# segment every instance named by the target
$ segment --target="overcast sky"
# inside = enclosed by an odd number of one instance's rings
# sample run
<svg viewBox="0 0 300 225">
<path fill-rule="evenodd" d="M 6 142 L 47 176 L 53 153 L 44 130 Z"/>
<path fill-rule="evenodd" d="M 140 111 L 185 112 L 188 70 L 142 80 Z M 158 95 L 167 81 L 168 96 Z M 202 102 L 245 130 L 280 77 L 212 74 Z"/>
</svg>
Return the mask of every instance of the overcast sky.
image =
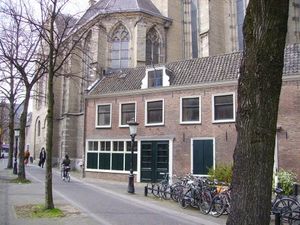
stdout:
<svg viewBox="0 0 300 225">
<path fill-rule="evenodd" d="M 66 9 L 70 14 L 74 14 L 78 13 L 83 12 L 89 7 L 89 0 L 70 0 L 70 3 L 68 3 L 68 7 Z"/>
</svg>

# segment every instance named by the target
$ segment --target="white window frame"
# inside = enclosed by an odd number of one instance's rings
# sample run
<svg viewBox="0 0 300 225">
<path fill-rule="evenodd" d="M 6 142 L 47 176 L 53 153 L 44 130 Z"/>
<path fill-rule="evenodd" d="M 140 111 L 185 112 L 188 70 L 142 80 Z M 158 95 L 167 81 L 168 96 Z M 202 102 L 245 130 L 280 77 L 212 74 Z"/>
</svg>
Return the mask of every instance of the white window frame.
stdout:
<svg viewBox="0 0 300 225">
<path fill-rule="evenodd" d="M 146 74 L 142 81 L 141 89 L 153 88 L 157 88 L 170 86 L 170 78 L 166 73 L 166 67 L 162 66 L 158 67 L 156 67 L 146 68 Z M 154 87 L 149 87 L 148 84 L 148 72 L 152 71 L 156 71 L 154 70 L 162 70 L 162 86 Z"/>
<path fill-rule="evenodd" d="M 122 123 L 122 105 L 127 104 L 134 104 L 135 106 L 135 115 L 134 119 L 136 122 L 137 112 L 137 103 L 136 101 L 132 101 L 130 102 L 120 102 L 119 107 L 119 127 L 129 127 L 128 124 L 124 125 L 120 124 Z"/>
<path fill-rule="evenodd" d="M 180 124 L 201 124 L 201 116 L 202 112 L 201 114 L 202 103 L 201 96 L 186 96 L 184 97 L 180 97 Z M 182 101 L 183 103 L 183 99 L 189 99 L 192 98 L 199 98 L 199 120 L 197 121 L 184 121 L 182 120 L 183 118 L 182 105 L 183 107 Z"/>
<path fill-rule="evenodd" d="M 112 120 L 112 103 L 100 103 L 102 104 L 97 104 L 96 107 L 96 117 L 95 124 L 96 126 L 94 127 L 99 128 L 111 128 Z M 109 105 L 110 107 L 110 121 L 109 125 L 98 125 L 98 106 L 103 106 L 105 105 Z"/>
<path fill-rule="evenodd" d="M 85 145 L 86 145 L 85 162 L 85 170 L 88 171 L 92 171 L 103 172 L 121 174 L 128 174 L 129 170 L 125 170 L 125 160 L 126 154 L 131 154 L 131 151 L 127 151 L 126 142 L 131 142 L 131 140 L 129 139 L 87 139 Z M 99 154 L 103 153 L 107 153 L 110 154 L 110 169 L 97 169 L 87 168 L 87 159 L 88 153 L 97 153 L 99 158 Z M 112 167 L 112 154 L 117 154 L 119 153 L 123 153 L 124 155 L 124 161 L 123 170 L 113 170 Z M 140 147 L 140 142 L 139 140 L 135 140 L 137 143 L 137 151 L 134 151 L 134 154 L 137 155 L 137 171 L 133 171 L 134 175 L 139 173 L 139 157 L 140 155 L 139 151 Z M 113 142 L 116 142 L 124 142 L 124 150 L 122 151 L 113 151 Z M 102 151 L 101 148 L 101 142 L 110 142 L 110 147 L 111 145 L 110 151 Z M 89 150 L 88 145 L 89 142 L 98 142 L 98 150 L 92 151 Z M 99 168 L 99 160 L 98 158 L 97 164 L 97 168 Z"/>
<path fill-rule="evenodd" d="M 145 126 L 159 126 L 164 125 L 164 99 L 152 99 L 150 100 L 146 100 L 145 103 Z M 155 102 L 157 101 L 162 101 L 162 122 L 160 123 L 148 123 L 147 114 L 148 116 L 148 103 L 151 102 Z"/>
<path fill-rule="evenodd" d="M 212 123 L 220 123 L 235 122 L 236 118 L 236 103 L 235 103 L 236 101 L 235 92 L 226 92 L 228 93 L 213 94 L 212 97 Z M 232 95 L 233 99 L 233 118 L 231 119 L 215 120 L 215 105 L 214 98 L 220 96 L 225 96 L 227 95 Z"/>
</svg>

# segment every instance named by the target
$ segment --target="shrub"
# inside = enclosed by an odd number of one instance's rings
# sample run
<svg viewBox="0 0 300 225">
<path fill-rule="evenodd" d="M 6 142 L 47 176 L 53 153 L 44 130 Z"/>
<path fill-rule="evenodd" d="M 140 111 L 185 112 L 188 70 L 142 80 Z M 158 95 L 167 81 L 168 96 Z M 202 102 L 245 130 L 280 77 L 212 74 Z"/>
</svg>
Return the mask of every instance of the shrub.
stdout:
<svg viewBox="0 0 300 225">
<path fill-rule="evenodd" d="M 281 187 L 283 190 L 285 195 L 291 195 L 293 192 L 293 185 L 296 181 L 297 183 L 297 175 L 294 173 L 290 171 L 286 171 L 282 169 L 281 168 L 277 174 L 278 178 L 278 182 L 279 182 Z"/>
<path fill-rule="evenodd" d="M 224 182 L 228 184 L 230 184 L 232 180 L 232 166 L 230 163 L 229 165 L 223 164 L 219 164 L 218 166 L 217 164 L 214 170 L 213 167 L 209 168 L 208 175 L 209 175 L 211 180 L 213 180 L 215 179 L 219 181 Z"/>
</svg>

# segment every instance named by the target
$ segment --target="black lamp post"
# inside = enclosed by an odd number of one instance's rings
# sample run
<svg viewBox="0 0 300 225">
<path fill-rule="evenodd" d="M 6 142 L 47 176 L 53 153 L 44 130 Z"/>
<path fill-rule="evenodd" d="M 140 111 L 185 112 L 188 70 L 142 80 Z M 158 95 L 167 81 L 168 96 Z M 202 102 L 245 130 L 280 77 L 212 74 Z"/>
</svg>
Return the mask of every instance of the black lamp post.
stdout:
<svg viewBox="0 0 300 225">
<path fill-rule="evenodd" d="M 17 163 L 18 147 L 18 143 L 19 133 L 19 129 L 15 129 L 15 152 L 14 157 L 15 157 L 14 161 L 13 170 L 13 174 L 17 174 Z"/>
<path fill-rule="evenodd" d="M 128 186 L 128 193 L 130 193 L 134 194 L 135 191 L 134 186 L 134 176 L 133 172 L 134 156 L 134 144 L 135 138 L 137 131 L 137 126 L 140 124 L 134 121 L 130 121 L 126 123 L 129 125 L 129 129 L 131 138 L 131 157 L 130 170 Z"/>
</svg>

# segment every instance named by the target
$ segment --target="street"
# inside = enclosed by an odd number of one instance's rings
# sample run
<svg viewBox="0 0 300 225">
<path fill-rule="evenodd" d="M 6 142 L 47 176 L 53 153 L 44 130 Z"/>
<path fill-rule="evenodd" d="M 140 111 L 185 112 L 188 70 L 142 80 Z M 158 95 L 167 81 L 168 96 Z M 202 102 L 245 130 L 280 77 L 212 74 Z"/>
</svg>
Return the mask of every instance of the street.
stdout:
<svg viewBox="0 0 300 225">
<path fill-rule="evenodd" d="M 68 205 L 76 209 L 80 212 L 70 217 L 65 217 L 61 219 L 55 219 L 53 224 L 75 224 L 79 221 L 83 224 L 124 225 L 130 225 L 134 224 L 139 225 L 186 225 L 197 224 L 210 225 L 225 224 L 225 218 L 213 218 L 210 216 L 201 215 L 198 210 L 190 209 L 182 209 L 175 203 L 171 201 L 165 201 L 143 196 L 144 190 L 144 184 L 136 184 L 136 194 L 132 195 L 127 193 L 127 184 L 122 182 L 116 182 L 93 179 L 84 179 L 76 178 L 75 172 L 71 173 L 71 183 L 65 182 L 60 179 L 60 175 L 58 169 L 53 169 L 53 184 L 54 202 L 57 207 L 60 205 Z M 30 223 L 24 223 L 24 219 L 18 221 L 9 212 L 14 201 L 16 205 L 21 205 L 23 200 L 23 205 L 38 203 L 40 204 L 44 202 L 44 185 L 45 167 L 44 169 L 32 164 L 26 167 L 26 175 L 27 179 L 31 180 L 32 184 L 16 184 L 5 182 L 5 174 L 13 172 L 4 168 L 6 164 L 3 159 L 1 163 L 0 184 L 0 198 L 1 202 L 0 211 L 1 220 L 0 224 L 6 225 L 15 224 L 22 221 L 20 224 L 51 224 L 51 219 L 47 220 L 43 219 L 39 222 L 40 219 L 31 219 Z"/>
</svg>

